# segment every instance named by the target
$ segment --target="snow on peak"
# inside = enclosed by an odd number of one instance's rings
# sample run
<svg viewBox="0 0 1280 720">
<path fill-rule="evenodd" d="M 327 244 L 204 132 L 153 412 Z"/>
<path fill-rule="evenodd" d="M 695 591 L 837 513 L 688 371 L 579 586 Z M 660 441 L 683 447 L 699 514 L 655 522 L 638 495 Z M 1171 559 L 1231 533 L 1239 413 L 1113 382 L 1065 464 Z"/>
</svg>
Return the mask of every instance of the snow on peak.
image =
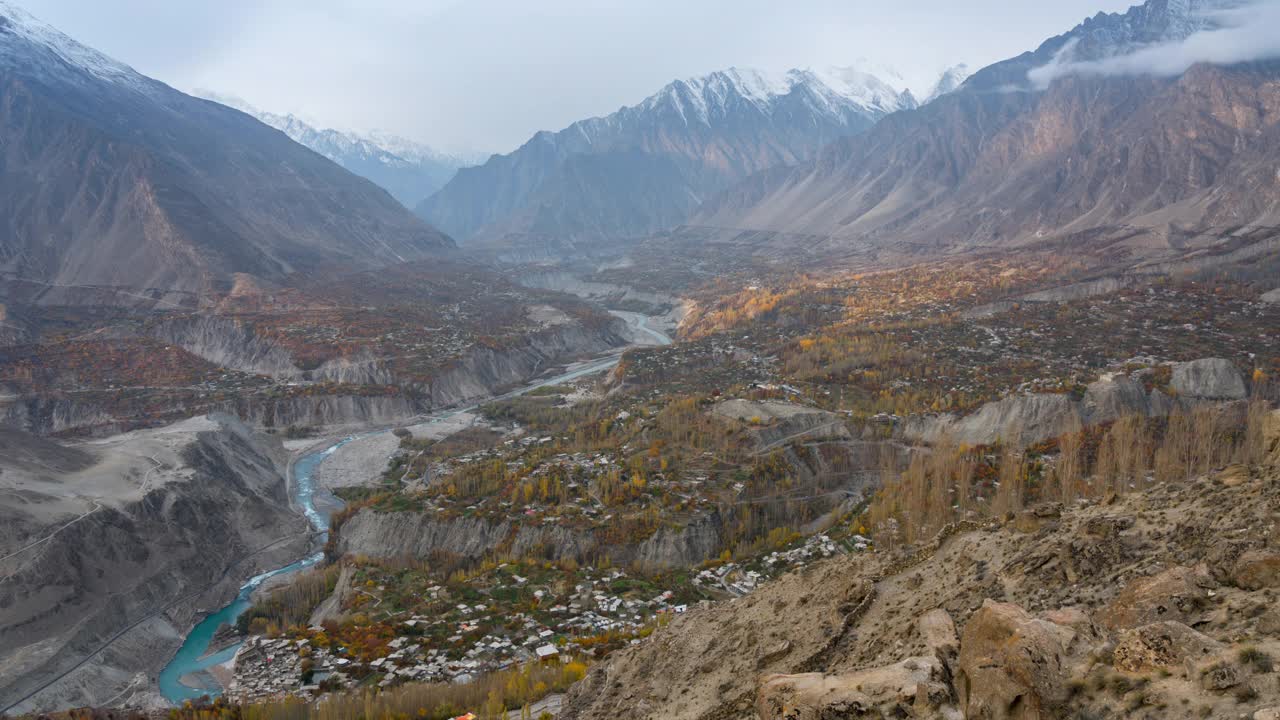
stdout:
<svg viewBox="0 0 1280 720">
<path fill-rule="evenodd" d="M 886 69 L 884 74 L 894 80 L 896 86 L 869 71 L 861 64 L 853 67 L 831 67 L 819 69 L 790 70 L 784 73 L 773 73 L 750 68 L 731 68 L 699 77 L 675 81 L 642 103 L 640 109 L 652 109 L 660 105 L 671 106 L 688 120 L 706 123 L 726 113 L 732 103 L 744 101 L 767 113 L 773 109 L 780 99 L 802 90 L 808 90 L 807 100 L 817 103 L 827 110 L 858 108 L 867 112 L 887 113 L 915 106 L 915 102 L 898 74 Z"/>
<path fill-rule="evenodd" d="M 874 68 L 863 61 L 856 65 L 844 67 L 829 67 L 815 70 L 791 71 L 795 75 L 812 77 L 842 98 L 865 108 L 887 113 L 910 108 L 915 104 L 905 86 L 905 81 L 897 72 L 886 66 Z"/>
<path fill-rule="evenodd" d="M 193 95 L 239 110 L 254 117 L 265 124 L 283 132 L 295 141 L 343 165 L 354 160 L 373 160 L 388 166 L 405 167 L 415 164 L 433 163 L 453 167 L 462 167 L 467 161 L 437 151 L 422 143 L 382 131 L 373 131 L 364 133 L 326 128 L 292 113 L 280 114 L 264 111 L 237 96 L 204 89 L 193 89 Z"/>
<path fill-rule="evenodd" d="M 65 76 L 68 69 L 77 70 L 102 80 L 144 91 L 159 84 L 124 64 L 98 51 L 80 43 L 48 24 L 36 18 L 23 9 L 5 0 L 0 0 L 0 61 L 22 69 Z"/>
<path fill-rule="evenodd" d="M 397 156 L 416 162 L 433 162 L 458 167 L 480 164 L 488 158 L 488 154 L 476 152 L 472 153 L 465 152 L 455 153 L 444 152 L 423 143 L 388 131 L 375 129 L 365 132 L 362 136 L 380 147 Z"/>
<path fill-rule="evenodd" d="M 936 98 L 950 93 L 959 88 L 972 73 L 967 65 L 962 63 L 945 69 L 924 102 L 929 102 Z"/>
</svg>

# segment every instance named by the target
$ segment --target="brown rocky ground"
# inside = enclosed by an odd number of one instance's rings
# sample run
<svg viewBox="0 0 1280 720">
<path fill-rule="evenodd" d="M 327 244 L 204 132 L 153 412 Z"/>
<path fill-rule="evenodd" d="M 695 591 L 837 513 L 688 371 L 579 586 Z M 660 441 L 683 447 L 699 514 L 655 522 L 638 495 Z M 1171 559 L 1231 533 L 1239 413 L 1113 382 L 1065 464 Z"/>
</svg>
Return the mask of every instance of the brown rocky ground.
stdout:
<svg viewBox="0 0 1280 720">
<path fill-rule="evenodd" d="M 1195 480 L 1073 508 L 1041 507 L 996 525 L 949 527 L 930 546 L 907 555 L 886 552 L 833 559 L 779 579 L 747 597 L 682 614 L 646 641 L 610 657 L 569 692 L 562 718 L 607 718 L 836 720 L 844 718 L 933 718 L 1276 717 L 1280 687 L 1271 659 L 1280 655 L 1280 462 L 1280 412 L 1268 424 L 1269 459 L 1258 467 L 1234 466 Z"/>
</svg>

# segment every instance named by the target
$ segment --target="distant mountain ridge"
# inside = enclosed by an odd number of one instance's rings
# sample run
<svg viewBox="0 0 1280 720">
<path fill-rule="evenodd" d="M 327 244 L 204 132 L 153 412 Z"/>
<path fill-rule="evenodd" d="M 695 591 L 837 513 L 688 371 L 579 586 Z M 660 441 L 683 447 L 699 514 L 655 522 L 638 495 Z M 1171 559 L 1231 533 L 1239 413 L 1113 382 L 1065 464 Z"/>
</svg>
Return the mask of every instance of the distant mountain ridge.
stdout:
<svg viewBox="0 0 1280 720">
<path fill-rule="evenodd" d="M 0 0 L 0 295 L 21 287 L 25 297 L 48 290 L 93 286 L 144 288 L 196 292 L 227 288 L 238 273 L 271 279 L 323 265 L 365 268 L 425 257 L 453 246 L 451 240 L 413 216 L 380 189 L 242 113 L 183 94 L 77 42 L 5 1 Z"/>
<path fill-rule="evenodd" d="M 295 141 L 321 154 L 352 172 L 376 183 L 407 207 L 412 208 L 445 185 L 460 168 L 484 162 L 482 156 L 458 156 L 438 151 L 424 144 L 385 132 L 356 133 L 317 127 L 293 114 L 278 114 L 262 110 L 237 97 L 197 88 L 195 95 L 244 112 L 283 132 Z"/>
<path fill-rule="evenodd" d="M 970 89 L 983 90 L 1031 89 L 1035 85 L 1029 76 L 1033 70 L 1057 63 L 1090 61 L 1129 54 L 1146 47 L 1183 40 L 1197 32 L 1218 27 L 1215 13 L 1240 7 L 1248 0 L 1148 0 L 1122 13 L 1099 13 L 1085 20 L 1066 33 L 1048 39 L 1034 50 L 981 69 L 969 78 Z"/>
<path fill-rule="evenodd" d="M 921 107 L 888 117 L 867 133 L 836 141 L 807 163 L 758 174 L 708 201 L 688 224 L 726 236 L 768 233 L 802 238 L 821 254 L 875 253 L 890 247 L 910 253 L 1025 244 L 1058 237 L 1111 235 L 1154 252 L 1182 245 L 1201 234 L 1225 235 L 1250 227 L 1280 225 L 1280 111 L 1280 65 L 1272 61 L 1232 67 L 1198 65 L 1179 77 L 1064 73 L 1041 91 L 1030 76 L 1037 68 L 1116 57 L 1164 43 L 1177 43 L 1202 30 L 1216 28 L 1214 12 L 1235 3 L 1197 0 L 1151 0 L 1124 13 L 1100 14 L 1029 52 L 977 71 L 956 89 Z"/>
<path fill-rule="evenodd" d="M 417 208 L 420 215 L 460 239 L 521 242 L 521 238 L 571 243 L 639 236 L 683 221 L 706 197 L 759 170 L 804 161 L 832 140 L 864 131 L 885 115 L 918 105 L 912 94 L 860 69 L 795 70 L 779 75 L 733 68 L 698 78 L 674 81 L 647 99 L 606 116 L 581 120 L 558 132 L 540 132 L 513 153 L 492 156 L 483 166 L 463 169 L 448 185 Z"/>
</svg>

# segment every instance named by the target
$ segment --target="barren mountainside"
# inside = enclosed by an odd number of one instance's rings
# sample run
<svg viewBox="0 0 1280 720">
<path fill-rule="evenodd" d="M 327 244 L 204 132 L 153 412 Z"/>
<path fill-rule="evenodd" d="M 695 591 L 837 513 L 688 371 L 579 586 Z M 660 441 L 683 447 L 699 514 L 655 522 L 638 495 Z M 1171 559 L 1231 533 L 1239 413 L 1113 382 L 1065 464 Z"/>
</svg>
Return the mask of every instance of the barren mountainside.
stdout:
<svg viewBox="0 0 1280 720">
<path fill-rule="evenodd" d="M 1111 56 L 1156 42 L 1177 41 L 1206 26 L 1206 4 L 1153 0 L 1122 15 L 1100 15 L 1035 51 L 978 71 L 957 90 L 920 108 L 890 116 L 867 133 L 833 143 L 808 164 L 758 174 L 704 204 L 689 225 L 805 236 L 828 252 L 845 253 L 887 246 L 909 250 L 1018 245 L 1046 238 L 1101 234 L 1115 238 L 1142 236 L 1136 243 L 1179 246 L 1199 234 L 1226 235 L 1244 226 L 1274 226 L 1280 202 L 1280 185 L 1275 174 L 1280 103 L 1280 64 L 1266 62 L 1228 67 L 1200 65 L 1175 78 L 1089 74 L 1027 75 L 1034 68 Z M 1052 81 L 1041 91 L 1033 78 Z"/>
<path fill-rule="evenodd" d="M 337 263 L 366 267 L 419 258 L 452 246 L 450 240 L 404 210 L 384 191 L 246 115 L 211 102 L 189 97 L 83 46 L 8 4 L 0 4 L 0 272 L 27 285 L 101 285 L 198 291 L 228 286 L 234 272 L 274 279 L 309 267 Z"/>
<path fill-rule="evenodd" d="M 638 236 L 680 222 L 708 195 L 759 170 L 806 160 L 822 146 L 838 138 L 863 131 L 885 114 L 916 105 L 915 99 L 874 76 L 854 69 L 792 71 L 779 79 L 753 70 L 731 69 L 699 78 L 673 82 L 641 103 L 604 117 L 580 121 L 557 133 L 540 132 L 512 154 L 494 156 L 481 167 L 463 169 L 445 188 L 418 207 L 420 215 L 462 240 L 529 236 L 576 240 Z"/>
<path fill-rule="evenodd" d="M 1227 68 L 1200 65 L 1176 79 L 1071 76 L 1057 81 L 1044 93 L 989 93 L 963 90 L 941 98 L 922 109 L 888 118 L 867 134 L 829 147 L 811 164 L 754 177 L 705 206 L 693 225 L 815 235 L 839 250 L 868 245 L 1009 246 L 1045 238 L 1100 230 L 1114 234 L 1149 233 L 1163 243 L 1177 244 L 1199 233 L 1226 233 L 1243 225 L 1274 225 L 1280 205 L 1280 185 L 1274 172 L 1280 127 L 1280 65 L 1262 64 Z"/>
</svg>

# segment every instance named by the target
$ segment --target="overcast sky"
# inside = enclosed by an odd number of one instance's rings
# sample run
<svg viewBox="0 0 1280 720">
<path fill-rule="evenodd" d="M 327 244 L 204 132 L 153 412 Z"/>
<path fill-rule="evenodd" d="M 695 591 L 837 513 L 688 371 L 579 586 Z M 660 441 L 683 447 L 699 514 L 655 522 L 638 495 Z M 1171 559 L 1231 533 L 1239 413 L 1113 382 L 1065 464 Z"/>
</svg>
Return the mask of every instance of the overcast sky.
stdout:
<svg viewBox="0 0 1280 720">
<path fill-rule="evenodd" d="M 559 129 L 577 119 L 607 113 L 642 99 L 672 80 L 735 65 L 770 70 L 852 64 L 862 58 L 896 67 L 917 91 L 927 88 L 943 68 L 963 61 L 976 68 L 1032 48 L 1099 11 L 1121 11 L 1137 0 L 902 0 L 553 0 L 15 0 L 33 13 L 78 39 L 180 89 L 204 88 L 241 97 L 264 110 L 291 112 L 333 128 L 390 130 L 447 150 L 510 151 L 538 129 Z"/>
</svg>

